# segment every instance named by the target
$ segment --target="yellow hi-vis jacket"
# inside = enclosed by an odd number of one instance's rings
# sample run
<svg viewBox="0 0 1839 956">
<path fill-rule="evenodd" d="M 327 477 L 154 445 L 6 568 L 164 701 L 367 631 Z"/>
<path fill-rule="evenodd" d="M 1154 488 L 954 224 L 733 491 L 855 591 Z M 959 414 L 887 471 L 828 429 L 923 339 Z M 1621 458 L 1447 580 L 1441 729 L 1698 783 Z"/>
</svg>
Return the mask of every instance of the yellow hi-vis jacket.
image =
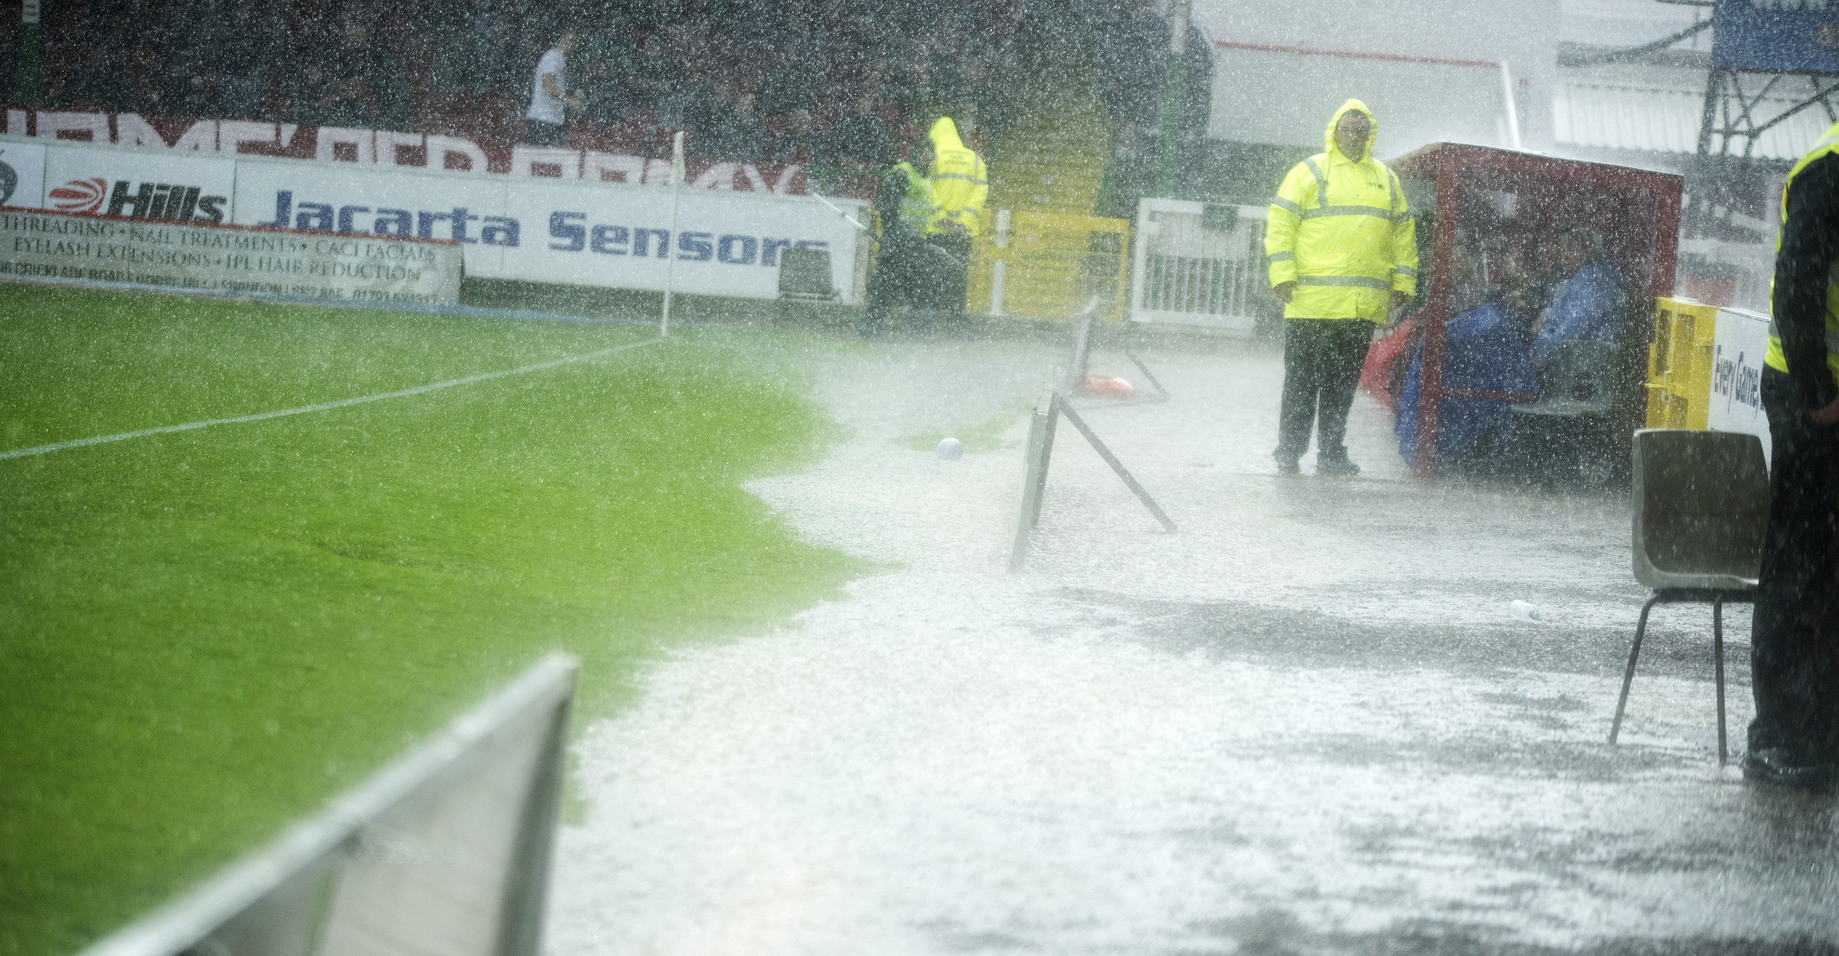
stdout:
<svg viewBox="0 0 1839 956">
<path fill-rule="evenodd" d="M 980 231 L 980 218 L 988 193 L 987 169 L 981 158 L 962 143 L 953 121 L 948 117 L 941 117 L 928 132 L 935 148 L 935 157 L 930 168 L 932 211 L 925 230 L 928 235 L 947 232 L 942 223 L 949 221 L 962 225 L 969 236 L 977 236 Z"/>
<path fill-rule="evenodd" d="M 1371 154 L 1378 127 L 1369 109 L 1359 100 L 1348 100 L 1329 121 L 1326 134 L 1327 150 L 1300 163 L 1287 174 L 1268 212 L 1265 245 L 1271 286 L 1293 281 L 1297 283 L 1284 317 L 1304 319 L 1364 319 L 1379 323 L 1389 314 L 1391 292 L 1415 293 L 1418 263 L 1414 223 L 1397 176 Z M 1335 145 L 1334 130 L 1341 117 L 1354 109 L 1366 115 L 1371 126 L 1362 155 L 1349 158 Z"/>
<path fill-rule="evenodd" d="M 930 180 L 919 172 L 908 162 L 902 161 L 893 168 L 905 178 L 906 190 L 899 208 L 899 220 L 916 236 L 924 232 L 930 220 L 932 205 L 932 190 Z"/>
<path fill-rule="evenodd" d="M 1829 267 L 1824 320 L 1827 365 L 1839 382 L 1839 259 Z M 1815 161 L 1831 154 L 1839 153 L 1839 124 L 1834 124 L 1823 137 L 1789 172 L 1782 191 L 1781 222 L 1785 228 L 1788 220 L 1788 195 L 1797 175 Z M 1769 328 L 1767 347 L 1764 360 L 1766 365 L 1784 373 L 1790 372 L 1776 319 L 1772 316 Z M 1782 239 L 1778 232 L 1777 249 L 1779 254 Z M 1771 283 L 1771 300 L 1775 299 Z"/>
</svg>

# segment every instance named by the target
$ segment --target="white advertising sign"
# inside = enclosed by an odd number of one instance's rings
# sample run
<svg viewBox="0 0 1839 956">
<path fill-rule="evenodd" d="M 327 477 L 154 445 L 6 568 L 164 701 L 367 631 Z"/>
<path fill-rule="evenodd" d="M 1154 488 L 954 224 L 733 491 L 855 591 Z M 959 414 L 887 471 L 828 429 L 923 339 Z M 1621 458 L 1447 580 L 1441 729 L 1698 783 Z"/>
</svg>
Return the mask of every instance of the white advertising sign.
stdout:
<svg viewBox="0 0 1839 956">
<path fill-rule="evenodd" d="M 1768 425 L 1761 401 L 1759 389 L 1767 346 L 1768 316 L 1744 310 L 1724 308 L 1718 310 L 1714 329 L 1712 378 L 1707 423 L 1712 430 L 1759 435 L 1766 457 L 1771 447 Z"/>
<path fill-rule="evenodd" d="M 235 160 L 118 149 L 56 145 L 47 145 L 44 166 L 44 192 L 42 208 L 72 214 L 214 223 L 230 221 L 230 205 L 237 165 Z"/>
<path fill-rule="evenodd" d="M 234 221 L 241 224 L 350 235 L 381 235 L 454 241 L 461 244 L 468 276 L 502 277 L 502 252 L 506 245 L 524 242 L 524 216 L 506 215 L 506 183 L 499 179 L 457 174 L 395 172 L 353 164 L 349 166 L 278 160 L 239 160 Z"/>
<path fill-rule="evenodd" d="M 667 270 L 675 292 L 760 299 L 777 298 L 779 254 L 787 248 L 817 248 L 830 252 L 834 287 L 842 302 L 859 301 L 858 258 L 865 250 L 853 225 L 814 198 L 755 191 L 662 188 L 614 182 L 532 176 L 499 176 L 383 165 L 134 148 L 45 139 L 34 142 L 0 138 L 0 162 L 20 150 L 38 150 L 42 175 L 29 195 L 22 164 L 18 192 L 49 211 L 127 219 L 262 226 L 323 235 L 445 240 L 458 244 L 471 277 L 662 291 Z M 860 221 L 867 204 L 838 198 L 836 204 Z M 671 235 L 672 201 L 678 202 L 676 235 Z"/>
<path fill-rule="evenodd" d="M 468 276 L 662 291 L 669 253 L 676 256 L 670 281 L 677 292 L 764 299 L 777 298 L 779 251 L 790 247 L 830 250 L 834 285 L 845 300 L 852 298 L 857 234 L 849 223 L 814 199 L 704 190 L 678 190 L 678 230 L 670 235 L 672 190 L 615 183 L 517 177 L 491 177 L 368 166 L 239 159 L 234 207 L 236 223 L 353 234 L 403 235 L 461 242 Z"/>
<path fill-rule="evenodd" d="M 451 243 L 408 241 L 369 236 L 287 232 L 26 211 L 0 213 L 0 274 L 28 278 L 138 283 L 176 288 L 325 299 L 452 304 L 458 302 L 460 275 L 459 249 Z"/>
<path fill-rule="evenodd" d="M 777 298 L 779 254 L 786 248 L 814 248 L 831 253 L 832 285 L 846 298 L 851 298 L 856 236 L 854 227 L 815 199 L 684 189 L 663 189 L 607 184 L 573 184 L 514 178 L 507 185 L 513 208 L 535 210 L 531 241 L 503 251 L 506 275 L 538 281 L 662 291 L 668 266 L 675 291 L 765 299 Z M 678 203 L 676 236 L 670 236 L 673 197 Z"/>
<path fill-rule="evenodd" d="M 0 141 L 0 206 L 20 208 L 40 208 L 44 193 L 44 173 L 45 147 L 37 144 Z"/>
</svg>

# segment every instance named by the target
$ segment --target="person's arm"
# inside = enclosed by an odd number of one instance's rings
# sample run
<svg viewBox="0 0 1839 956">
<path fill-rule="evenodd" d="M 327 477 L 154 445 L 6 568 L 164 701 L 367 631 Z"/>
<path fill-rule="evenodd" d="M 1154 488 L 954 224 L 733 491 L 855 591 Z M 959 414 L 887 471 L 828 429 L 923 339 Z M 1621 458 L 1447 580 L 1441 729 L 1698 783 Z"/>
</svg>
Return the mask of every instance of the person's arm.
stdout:
<svg viewBox="0 0 1839 956">
<path fill-rule="evenodd" d="M 1271 287 L 1286 304 L 1291 300 L 1297 278 L 1297 268 L 1294 258 L 1297 229 L 1310 191 L 1305 189 L 1305 180 L 1313 184 L 1313 178 L 1302 164 L 1297 164 L 1285 178 L 1267 212 L 1265 247 Z"/>
<path fill-rule="evenodd" d="M 1775 266 L 1773 313 L 1794 388 L 1806 406 L 1825 425 L 1839 419 L 1839 386 L 1828 363 L 1825 320 L 1830 270 L 1839 251 L 1839 157 L 1829 155 L 1812 162 L 1797 175 L 1786 199 L 1786 216 Z"/>
<path fill-rule="evenodd" d="M 891 237 L 901 229 L 899 213 L 907 191 L 907 178 L 903 172 L 897 168 L 888 171 L 883 177 L 878 187 L 874 206 L 881 225 L 881 232 L 884 237 Z"/>
</svg>

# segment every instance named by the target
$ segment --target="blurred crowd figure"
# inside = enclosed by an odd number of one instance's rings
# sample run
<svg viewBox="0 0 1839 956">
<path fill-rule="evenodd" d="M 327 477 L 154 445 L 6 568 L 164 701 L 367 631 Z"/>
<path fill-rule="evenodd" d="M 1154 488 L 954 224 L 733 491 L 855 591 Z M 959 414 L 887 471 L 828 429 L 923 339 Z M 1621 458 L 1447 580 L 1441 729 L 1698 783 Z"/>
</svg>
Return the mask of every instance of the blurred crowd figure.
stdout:
<svg viewBox="0 0 1839 956">
<path fill-rule="evenodd" d="M 537 64 L 565 30 L 576 44 L 567 57 L 568 121 L 655 131 L 688 129 L 691 153 L 725 160 L 848 162 L 884 167 L 893 161 L 895 144 L 922 135 L 936 115 L 955 115 L 973 143 L 1007 119 L 1019 6 L 1011 1 L 947 7 L 837 0 L 744 5 L 725 0 L 696 0 L 665 6 L 561 0 L 423 0 L 384 8 L 345 0 L 283 0 L 268 4 L 189 0 L 150 5 L 135 0 L 67 0 L 48 16 L 45 55 L 48 103 L 61 108 L 447 133 L 487 112 L 504 119 L 495 139 L 522 140 Z"/>
</svg>

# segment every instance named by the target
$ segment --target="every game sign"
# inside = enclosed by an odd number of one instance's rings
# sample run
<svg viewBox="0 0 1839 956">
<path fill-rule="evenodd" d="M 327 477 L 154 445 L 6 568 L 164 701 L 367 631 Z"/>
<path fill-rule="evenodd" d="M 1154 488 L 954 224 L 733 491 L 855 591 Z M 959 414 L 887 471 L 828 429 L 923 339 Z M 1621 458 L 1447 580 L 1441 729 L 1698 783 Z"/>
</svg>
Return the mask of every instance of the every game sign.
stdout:
<svg viewBox="0 0 1839 956">
<path fill-rule="evenodd" d="M 447 241 L 322 234 L 48 212 L 0 211 L 0 275 L 31 279 L 131 283 L 183 289 L 296 298 L 451 304 L 458 301 L 462 268 L 459 244 Z"/>
</svg>

